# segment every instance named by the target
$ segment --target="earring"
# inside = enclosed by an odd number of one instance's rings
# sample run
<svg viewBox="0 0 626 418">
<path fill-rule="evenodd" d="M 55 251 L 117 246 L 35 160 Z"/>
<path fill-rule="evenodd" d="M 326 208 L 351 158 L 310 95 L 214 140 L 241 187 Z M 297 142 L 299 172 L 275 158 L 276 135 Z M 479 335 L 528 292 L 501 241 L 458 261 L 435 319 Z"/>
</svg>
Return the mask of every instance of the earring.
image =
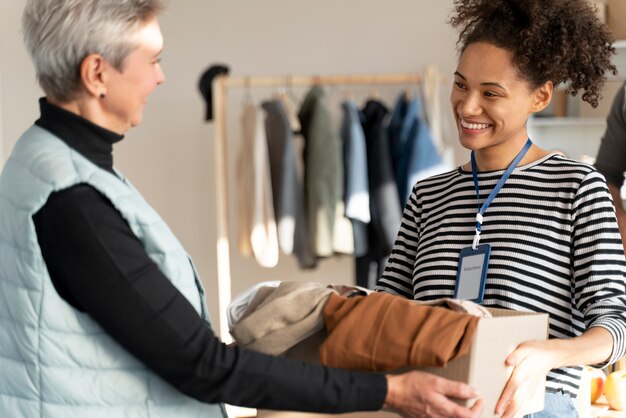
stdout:
<svg viewBox="0 0 626 418">
<path fill-rule="evenodd" d="M 102 100 L 103 99 L 106 97 L 106 93 L 102 92 L 101 92 L 99 96 Z"/>
</svg>

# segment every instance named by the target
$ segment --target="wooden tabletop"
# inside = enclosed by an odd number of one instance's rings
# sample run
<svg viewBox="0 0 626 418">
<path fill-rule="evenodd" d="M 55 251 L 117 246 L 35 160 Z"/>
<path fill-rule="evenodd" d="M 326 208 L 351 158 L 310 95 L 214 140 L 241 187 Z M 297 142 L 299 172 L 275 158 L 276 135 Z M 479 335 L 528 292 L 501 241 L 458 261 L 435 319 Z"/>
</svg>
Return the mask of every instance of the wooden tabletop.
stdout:
<svg viewBox="0 0 626 418">
<path fill-rule="evenodd" d="M 621 411 L 611 410 L 606 402 L 603 396 L 595 403 L 591 405 L 591 418 L 613 418 L 615 417 L 626 418 L 626 411 Z"/>
</svg>

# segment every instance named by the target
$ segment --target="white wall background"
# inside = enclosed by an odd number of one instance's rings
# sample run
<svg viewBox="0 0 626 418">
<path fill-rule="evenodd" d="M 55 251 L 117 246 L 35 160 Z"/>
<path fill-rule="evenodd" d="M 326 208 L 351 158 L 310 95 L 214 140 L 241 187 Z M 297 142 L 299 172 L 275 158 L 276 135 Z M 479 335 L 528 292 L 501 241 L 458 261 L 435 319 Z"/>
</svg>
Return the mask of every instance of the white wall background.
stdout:
<svg viewBox="0 0 626 418">
<path fill-rule="evenodd" d="M 212 316 L 217 317 L 214 172 L 212 149 L 212 126 L 204 122 L 204 104 L 197 88 L 198 78 L 211 63 L 227 63 L 235 75 L 326 74 L 420 72 L 426 64 L 434 64 L 445 74 L 451 74 L 456 63 L 455 34 L 446 23 L 452 1 L 408 0 L 371 1 L 355 0 L 328 0 L 306 1 L 280 0 L 248 1 L 243 0 L 217 1 L 175 0 L 160 20 L 165 40 L 163 66 L 167 81 L 153 95 L 147 108 L 142 126 L 128 132 L 125 140 L 115 148 L 115 163 L 134 183 L 168 223 L 194 259 L 204 280 Z M 35 82 L 34 72 L 22 44 L 18 28 L 24 0 L 3 0 L 0 4 L 0 163 L 4 161 L 21 132 L 38 117 L 37 99 L 42 94 Z M 292 279 L 339 283 L 352 280 L 353 260 L 349 257 L 323 261 L 317 270 L 305 273 L 298 271 L 294 260 L 284 256 L 276 269 L 262 269 L 251 260 L 240 258 L 233 249 L 236 227 L 231 224 L 231 244 L 233 296 L 260 280 Z M 229 132 L 231 159 L 236 143 L 238 101 L 234 97 L 231 101 Z M 231 182 L 234 164 L 230 164 Z"/>
</svg>

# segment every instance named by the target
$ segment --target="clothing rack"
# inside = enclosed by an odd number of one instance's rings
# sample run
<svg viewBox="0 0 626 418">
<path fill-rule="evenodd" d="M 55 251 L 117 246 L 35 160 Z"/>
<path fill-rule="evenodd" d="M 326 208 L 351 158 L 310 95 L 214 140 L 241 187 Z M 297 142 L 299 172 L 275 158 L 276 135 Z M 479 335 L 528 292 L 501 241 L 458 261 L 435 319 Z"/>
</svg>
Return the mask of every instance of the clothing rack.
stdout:
<svg viewBox="0 0 626 418">
<path fill-rule="evenodd" d="M 227 163 L 228 159 L 227 144 L 227 114 L 228 90 L 233 88 L 282 87 L 310 87 L 316 85 L 325 86 L 348 85 L 390 85 L 417 84 L 421 82 L 421 76 L 415 73 L 403 74 L 336 75 L 299 75 L 277 76 L 239 76 L 235 77 L 227 75 L 227 69 L 220 74 L 216 74 L 210 82 L 212 88 L 206 101 L 212 105 L 212 116 L 214 124 L 214 151 L 216 199 L 216 221 L 217 229 L 216 233 L 219 322 L 220 335 L 223 341 L 227 343 L 231 342 L 226 316 L 226 309 L 231 300 L 230 249 L 228 231 L 228 176 Z M 206 116 L 210 119 L 211 115 Z"/>
</svg>

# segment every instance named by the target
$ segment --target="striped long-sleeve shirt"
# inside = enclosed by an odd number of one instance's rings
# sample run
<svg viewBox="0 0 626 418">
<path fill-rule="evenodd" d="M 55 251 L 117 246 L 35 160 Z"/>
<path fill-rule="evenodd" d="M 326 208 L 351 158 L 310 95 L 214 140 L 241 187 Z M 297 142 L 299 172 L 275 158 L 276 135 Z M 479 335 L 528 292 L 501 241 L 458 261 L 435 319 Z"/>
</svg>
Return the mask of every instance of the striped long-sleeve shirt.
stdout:
<svg viewBox="0 0 626 418">
<path fill-rule="evenodd" d="M 568 338 L 578 336 L 591 327 L 603 327 L 612 334 L 614 341 L 613 351 L 606 364 L 614 362 L 626 353 L 626 263 L 612 202 L 605 180 L 592 166 L 552 154 L 530 164 L 517 167 L 484 214 L 480 243 L 490 243 L 491 249 L 483 305 L 522 311 L 544 312 L 549 314 L 550 338 Z M 378 284 L 377 289 L 417 300 L 428 300 L 453 296 L 460 250 L 472 245 L 478 203 L 471 173 L 460 168 L 416 183 L 404 211 L 402 223 L 386 269 Z M 565 367 L 550 371 L 547 380 L 547 390 L 562 390 L 575 398 L 582 367 Z M 481 205 L 502 175 L 504 171 L 478 172 Z"/>
</svg>

